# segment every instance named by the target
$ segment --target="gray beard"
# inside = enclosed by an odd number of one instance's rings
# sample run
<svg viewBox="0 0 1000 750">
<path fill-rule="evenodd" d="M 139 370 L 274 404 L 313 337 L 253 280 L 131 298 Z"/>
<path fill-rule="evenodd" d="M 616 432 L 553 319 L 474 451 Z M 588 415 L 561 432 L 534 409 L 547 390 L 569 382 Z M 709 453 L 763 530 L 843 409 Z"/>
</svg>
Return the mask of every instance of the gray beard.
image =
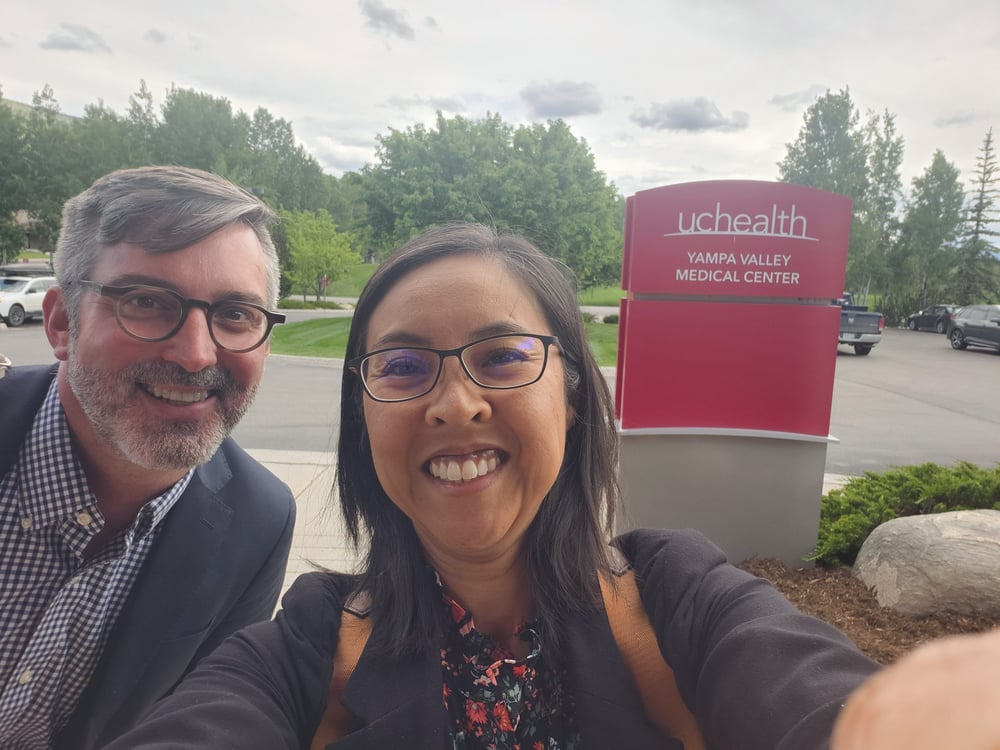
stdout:
<svg viewBox="0 0 1000 750">
<path fill-rule="evenodd" d="M 72 390 L 98 437 L 131 463 L 146 469 L 164 471 L 188 470 L 209 460 L 224 439 L 240 421 L 252 403 L 257 391 L 256 385 L 245 388 L 239 386 L 228 371 L 220 367 L 208 368 L 196 373 L 189 373 L 177 365 L 158 361 L 135 364 L 118 371 L 82 366 L 77 362 L 71 345 L 68 367 L 68 379 Z M 211 419 L 199 421 L 182 420 L 151 422 L 136 405 L 138 384 L 150 382 L 213 390 L 220 408 Z"/>
</svg>

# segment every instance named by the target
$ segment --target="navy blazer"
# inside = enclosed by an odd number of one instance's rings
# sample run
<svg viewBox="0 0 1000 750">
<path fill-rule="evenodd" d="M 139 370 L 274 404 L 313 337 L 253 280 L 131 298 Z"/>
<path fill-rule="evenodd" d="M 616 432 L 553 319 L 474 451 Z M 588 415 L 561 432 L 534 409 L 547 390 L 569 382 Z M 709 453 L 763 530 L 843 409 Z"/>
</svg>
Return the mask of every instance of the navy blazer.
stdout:
<svg viewBox="0 0 1000 750">
<path fill-rule="evenodd" d="M 283 583 L 295 519 L 295 501 L 288 487 L 243 451 L 229 438 L 208 462 L 197 468 L 187 488 L 163 521 L 164 526 L 140 572 L 91 679 L 73 715 L 55 740 L 57 749 L 84 750 L 100 747 L 130 728 L 155 701 L 168 693 L 195 664 L 229 635 L 246 625 L 271 618 Z M 0 383 L 0 476 L 6 473 L 16 460 L 23 440 L 40 408 L 57 367 L 12 367 Z"/>
</svg>

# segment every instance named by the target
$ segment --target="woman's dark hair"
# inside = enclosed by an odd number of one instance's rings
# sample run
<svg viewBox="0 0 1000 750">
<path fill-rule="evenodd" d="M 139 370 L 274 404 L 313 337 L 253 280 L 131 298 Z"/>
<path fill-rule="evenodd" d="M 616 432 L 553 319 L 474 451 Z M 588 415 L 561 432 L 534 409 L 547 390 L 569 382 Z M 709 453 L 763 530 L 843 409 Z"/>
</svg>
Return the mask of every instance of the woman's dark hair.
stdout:
<svg viewBox="0 0 1000 750">
<path fill-rule="evenodd" d="M 587 342 L 574 288 L 555 262 L 522 236 L 499 233 L 485 225 L 461 223 L 434 228 L 407 242 L 380 265 L 363 289 L 355 309 L 346 349 L 346 359 L 364 354 L 369 322 L 374 311 L 400 279 L 434 261 L 453 256 L 472 255 L 499 262 L 533 293 L 555 335 L 559 338 L 564 364 L 567 400 L 576 418 L 567 434 L 565 457 L 557 478 L 527 532 L 524 549 L 536 607 L 550 644 L 558 648 L 559 623 L 568 613 L 596 608 L 600 599 L 595 573 L 610 570 L 607 542 L 612 532 L 620 493 L 617 476 L 618 445 L 612 396 Z M 356 550 L 368 549 L 362 565 L 359 589 L 367 591 L 378 627 L 373 642 L 391 653 L 417 653 L 436 637 L 441 619 L 441 600 L 412 524 L 386 494 L 377 479 L 363 413 L 364 392 L 359 377 L 345 368 L 343 376 L 336 484 L 347 530 Z"/>
</svg>

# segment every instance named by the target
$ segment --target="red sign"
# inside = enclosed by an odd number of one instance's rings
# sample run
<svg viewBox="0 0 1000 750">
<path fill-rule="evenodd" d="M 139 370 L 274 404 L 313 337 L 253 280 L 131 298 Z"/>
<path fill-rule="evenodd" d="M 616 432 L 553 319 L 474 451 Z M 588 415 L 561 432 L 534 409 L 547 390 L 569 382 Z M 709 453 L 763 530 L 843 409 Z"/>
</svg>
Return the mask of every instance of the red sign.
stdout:
<svg viewBox="0 0 1000 750">
<path fill-rule="evenodd" d="M 840 308 L 831 306 L 694 301 L 622 300 L 623 318 L 628 321 L 624 343 L 620 342 L 617 387 L 619 417 L 622 429 L 644 429 L 661 427 L 757 430 L 827 436 L 829 432 Z"/>
<path fill-rule="evenodd" d="M 793 184 L 755 181 L 711 181 L 669 186 L 639 192 L 627 199 L 627 205 L 622 287 L 633 294 L 668 294 L 749 297 L 839 298 L 843 290 L 852 204 L 848 197 Z"/>
<path fill-rule="evenodd" d="M 621 307 L 615 400 L 621 429 L 743 430 L 828 436 L 840 309 L 831 302 L 843 293 L 852 204 L 848 197 L 797 185 L 752 181 L 715 181 L 669 186 L 640 192 L 627 199 L 623 278 L 626 295 Z"/>
</svg>

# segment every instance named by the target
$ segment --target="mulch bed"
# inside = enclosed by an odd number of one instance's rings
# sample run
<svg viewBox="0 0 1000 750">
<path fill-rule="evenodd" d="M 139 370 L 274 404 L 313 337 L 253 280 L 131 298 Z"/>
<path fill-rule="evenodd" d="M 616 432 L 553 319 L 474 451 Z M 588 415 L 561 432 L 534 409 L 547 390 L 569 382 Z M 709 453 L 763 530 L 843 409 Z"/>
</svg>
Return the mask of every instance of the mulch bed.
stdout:
<svg viewBox="0 0 1000 750">
<path fill-rule="evenodd" d="M 792 568 L 777 560 L 753 559 L 741 563 L 739 567 L 753 574 L 767 579 L 802 611 L 831 623 L 847 635 L 871 658 L 883 664 L 888 664 L 916 646 L 934 638 L 954 634 L 981 632 L 1000 626 L 1000 619 L 970 616 L 947 612 L 920 618 L 909 617 L 880 606 L 866 586 L 847 569 L 831 569 L 820 567 Z"/>
</svg>

